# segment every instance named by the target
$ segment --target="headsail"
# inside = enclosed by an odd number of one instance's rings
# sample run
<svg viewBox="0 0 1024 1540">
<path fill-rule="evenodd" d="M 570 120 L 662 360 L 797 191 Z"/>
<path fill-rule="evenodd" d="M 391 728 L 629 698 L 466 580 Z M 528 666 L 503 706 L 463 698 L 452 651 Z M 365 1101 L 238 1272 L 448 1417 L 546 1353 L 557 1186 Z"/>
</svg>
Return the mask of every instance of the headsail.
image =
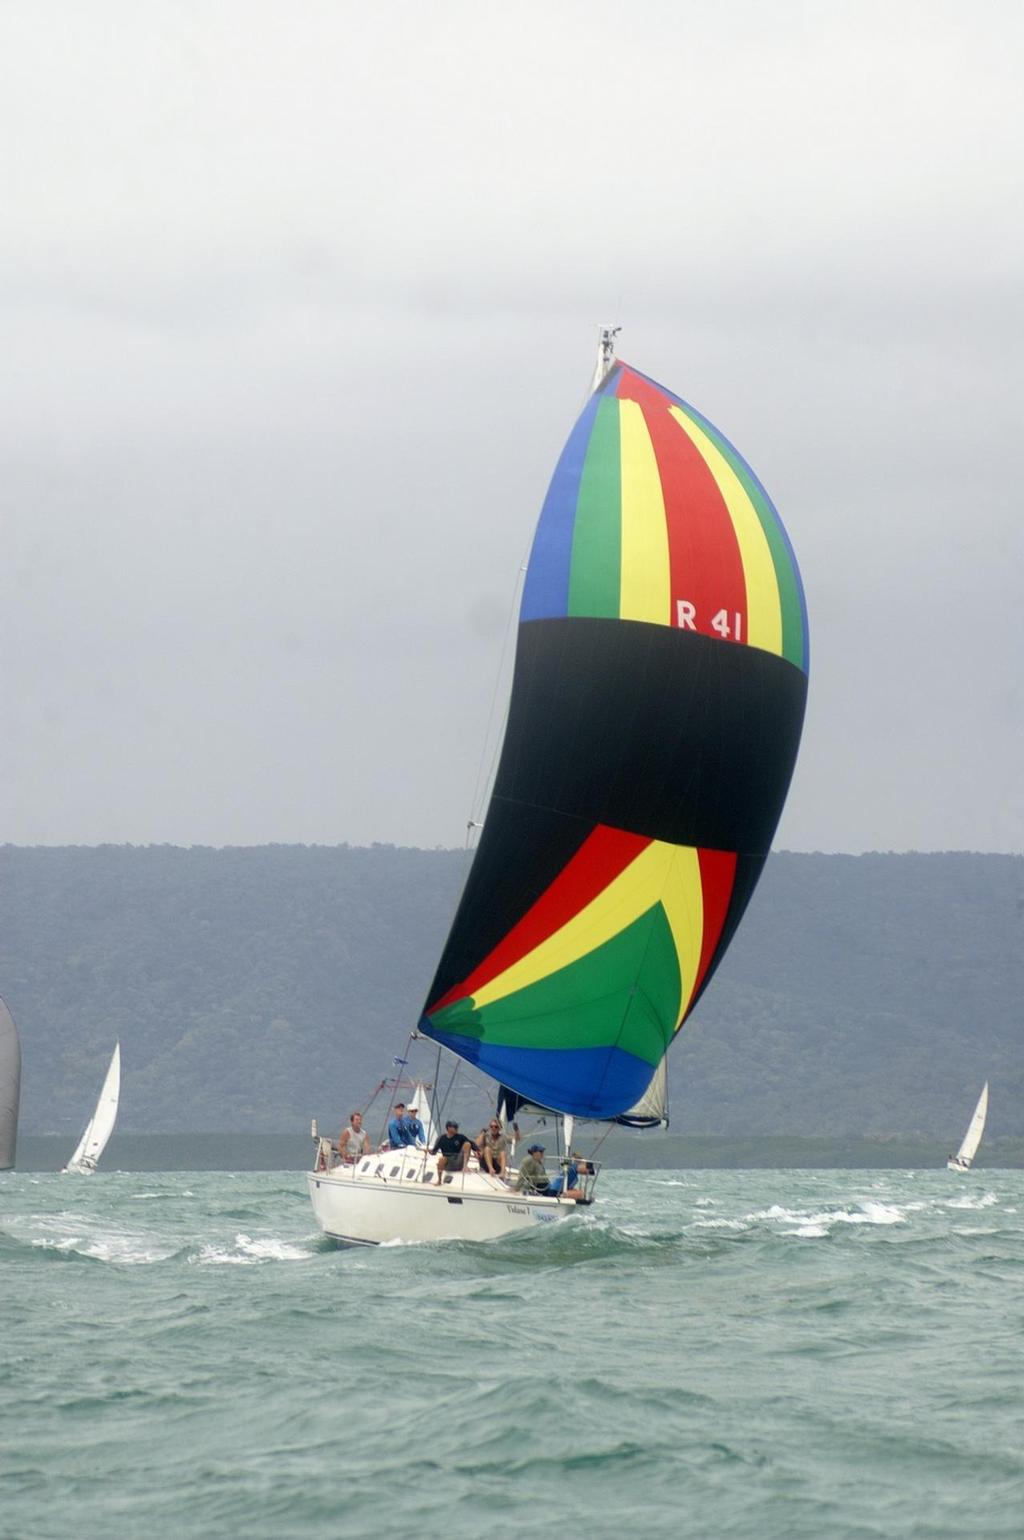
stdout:
<svg viewBox="0 0 1024 1540">
<path fill-rule="evenodd" d="M 667 1058 L 663 1056 L 645 1093 L 635 1104 L 617 1117 L 615 1121 L 624 1126 L 642 1129 L 649 1129 L 669 1126 L 668 1099 Z"/>
<path fill-rule="evenodd" d="M 423 1082 L 419 1080 L 415 1086 L 408 1105 L 417 1108 L 419 1120 L 423 1125 L 426 1142 L 428 1146 L 435 1142 L 438 1132 L 435 1123 L 431 1099 Z"/>
<path fill-rule="evenodd" d="M 804 601 L 797 566 L 777 513 L 749 467 L 709 421 L 664 388 L 623 364 L 613 364 L 586 405 L 556 468 L 535 537 L 524 589 L 507 731 L 482 839 L 421 1020 L 421 1030 L 532 1102 L 586 1118 L 614 1118 L 636 1103 L 723 955 L 761 873 L 792 773 L 804 714 L 808 649 Z"/>
<path fill-rule="evenodd" d="M 110 1137 L 117 1117 L 120 1088 L 120 1047 L 116 1043 L 96 1108 L 65 1171 L 76 1173 L 86 1173 L 94 1171 Z"/>
<path fill-rule="evenodd" d="M 984 1131 L 988 1110 L 989 1086 L 987 1080 L 984 1085 L 966 1134 L 957 1153 L 956 1160 L 968 1166 L 972 1163 L 977 1153 Z"/>
<path fill-rule="evenodd" d="M 663 1057 L 644 1093 L 635 1104 L 609 1121 L 637 1129 L 652 1129 L 658 1127 L 669 1127 L 668 1099 L 667 1058 Z M 498 1115 L 506 1122 L 512 1121 L 521 1110 L 544 1115 L 554 1115 L 554 1109 L 540 1105 L 517 1093 L 505 1084 L 499 1087 L 497 1101 Z"/>
<path fill-rule="evenodd" d="M 21 1054 L 18 1032 L 12 1016 L 4 1001 L 0 998 L 0 1170 L 10 1169 L 15 1164 L 17 1132 L 20 1098 Z"/>
</svg>

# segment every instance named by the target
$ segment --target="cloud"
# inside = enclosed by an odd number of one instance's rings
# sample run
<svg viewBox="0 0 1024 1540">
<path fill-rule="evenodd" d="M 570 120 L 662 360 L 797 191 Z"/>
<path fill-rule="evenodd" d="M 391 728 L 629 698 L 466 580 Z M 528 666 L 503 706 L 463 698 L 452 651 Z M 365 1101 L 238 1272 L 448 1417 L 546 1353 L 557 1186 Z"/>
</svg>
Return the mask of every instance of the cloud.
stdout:
<svg viewBox="0 0 1024 1540">
<path fill-rule="evenodd" d="M 458 843 L 466 820 L 511 595 L 551 468 L 585 390 L 596 323 L 623 320 L 625 356 L 699 405 L 738 443 L 779 503 L 803 565 L 812 616 L 813 694 L 804 751 L 780 837 L 800 847 L 1021 846 L 1019 638 L 1023 555 L 1017 510 L 1022 219 L 1016 194 L 1019 8 L 990 4 L 984 27 L 952 4 L 802 6 L 533 4 L 507 9 L 451 4 L 252 6 L 241 29 L 234 5 L 10 8 L 0 20 L 0 142 L 5 148 L 5 379 L 0 435 L 8 529 L 8 838 L 249 841 L 336 838 Z"/>
</svg>

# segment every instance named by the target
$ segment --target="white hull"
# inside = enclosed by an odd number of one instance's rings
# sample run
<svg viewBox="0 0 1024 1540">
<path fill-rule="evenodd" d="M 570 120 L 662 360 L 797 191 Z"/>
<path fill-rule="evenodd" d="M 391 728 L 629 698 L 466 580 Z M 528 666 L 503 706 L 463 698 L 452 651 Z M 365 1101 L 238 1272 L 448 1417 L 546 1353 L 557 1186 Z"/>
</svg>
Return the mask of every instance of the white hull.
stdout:
<svg viewBox="0 0 1024 1540">
<path fill-rule="evenodd" d="M 953 1171 L 965 1173 L 971 1171 L 971 1162 L 957 1157 L 950 1157 L 947 1161 L 947 1169 Z"/>
<path fill-rule="evenodd" d="M 391 1241 L 488 1240 L 567 1217 L 576 1211 L 576 1201 L 552 1197 L 525 1197 L 479 1169 L 456 1173 L 440 1187 L 436 1180 L 436 1160 L 422 1151 L 408 1150 L 373 1155 L 352 1166 L 337 1165 L 331 1170 L 308 1173 L 310 1197 L 320 1230 L 336 1240 L 359 1244 L 379 1244 Z"/>
</svg>

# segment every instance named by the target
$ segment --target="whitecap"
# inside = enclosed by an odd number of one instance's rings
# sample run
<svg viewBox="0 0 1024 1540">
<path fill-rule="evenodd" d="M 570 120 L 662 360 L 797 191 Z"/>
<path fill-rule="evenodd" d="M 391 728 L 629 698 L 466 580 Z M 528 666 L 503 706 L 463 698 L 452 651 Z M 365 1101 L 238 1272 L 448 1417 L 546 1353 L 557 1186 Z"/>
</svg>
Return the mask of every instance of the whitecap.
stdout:
<svg viewBox="0 0 1024 1540">
<path fill-rule="evenodd" d="M 310 1261 L 312 1256 L 308 1250 L 273 1237 L 254 1238 L 239 1232 L 235 1238 L 235 1249 L 209 1244 L 202 1246 L 195 1260 L 202 1265 L 248 1265 L 271 1261 Z"/>
<path fill-rule="evenodd" d="M 31 1242 L 34 1246 L 66 1253 L 73 1253 L 99 1261 L 123 1265 L 145 1265 L 165 1260 L 173 1254 L 175 1248 L 156 1246 L 147 1243 L 143 1237 L 123 1235 L 95 1236 L 88 1239 L 82 1236 L 65 1236 L 57 1238 L 36 1238 Z"/>
<path fill-rule="evenodd" d="M 746 1217 L 750 1220 L 763 1220 L 782 1221 L 796 1225 L 799 1230 L 787 1232 L 794 1235 L 807 1227 L 813 1227 L 815 1233 L 834 1224 L 865 1224 L 888 1225 L 905 1223 L 905 1216 L 900 1208 L 867 1198 L 857 1210 L 839 1209 L 815 1213 L 800 1212 L 773 1204 L 769 1209 L 755 1212 Z"/>
<path fill-rule="evenodd" d="M 905 1219 L 904 1213 L 899 1207 L 883 1203 L 879 1201 L 867 1200 L 861 1205 L 864 1212 L 864 1218 L 866 1222 L 886 1225 L 904 1223 Z M 860 1222 L 858 1219 L 850 1222 Z"/>
</svg>

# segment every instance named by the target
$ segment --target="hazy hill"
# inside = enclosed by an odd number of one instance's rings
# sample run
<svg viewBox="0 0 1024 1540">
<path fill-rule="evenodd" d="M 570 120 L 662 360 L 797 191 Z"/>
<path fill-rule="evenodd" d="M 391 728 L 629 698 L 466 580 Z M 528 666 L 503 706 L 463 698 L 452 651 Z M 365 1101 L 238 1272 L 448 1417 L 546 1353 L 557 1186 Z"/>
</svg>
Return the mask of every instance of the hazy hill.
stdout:
<svg viewBox="0 0 1024 1540">
<path fill-rule="evenodd" d="M 311 1112 L 331 1118 L 384 1075 L 419 1012 L 463 877 L 462 853 L 411 849 L 271 846 L 238 849 L 108 847 L 4 848 L 0 854 L 0 987 L 19 1023 L 24 1045 L 23 1132 L 79 1131 L 117 1035 L 125 1053 L 122 1129 L 283 1131 L 304 1126 Z M 1024 858 L 973 854 L 834 856 L 775 854 L 728 957 L 672 1052 L 673 1130 L 695 1134 L 900 1135 L 953 1141 L 965 1123 L 984 1077 L 993 1080 L 992 1136 L 1024 1134 Z"/>
</svg>

